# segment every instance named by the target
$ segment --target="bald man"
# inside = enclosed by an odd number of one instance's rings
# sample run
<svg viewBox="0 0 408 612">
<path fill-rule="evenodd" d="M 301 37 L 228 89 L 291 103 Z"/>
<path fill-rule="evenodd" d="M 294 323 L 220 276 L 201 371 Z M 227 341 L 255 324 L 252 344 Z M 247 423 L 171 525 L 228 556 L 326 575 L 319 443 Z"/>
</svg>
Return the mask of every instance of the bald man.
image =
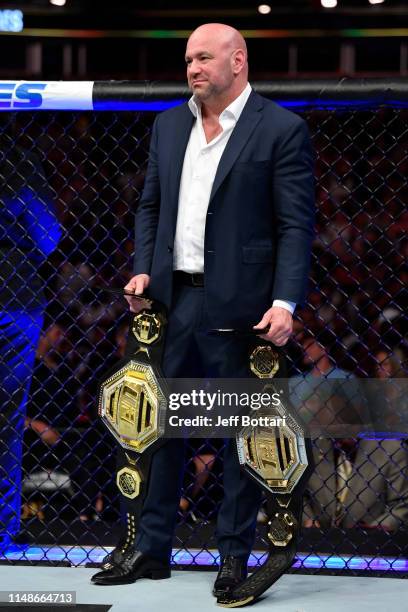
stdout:
<svg viewBox="0 0 408 612">
<path fill-rule="evenodd" d="M 208 335 L 210 328 L 270 328 L 260 338 L 279 347 L 285 345 L 292 331 L 292 313 L 305 296 L 314 223 L 314 196 L 311 149 L 306 124 L 302 119 L 255 93 L 248 82 L 248 62 L 246 44 L 239 32 L 224 24 L 207 24 L 195 29 L 188 41 L 185 56 L 188 83 L 193 94 L 189 101 L 157 116 L 152 131 L 149 161 L 143 194 L 136 213 L 135 255 L 134 276 L 124 289 L 138 294 L 147 292 L 170 309 L 162 368 L 166 377 L 248 377 L 248 347 L 245 339 Z M 126 552 L 110 556 L 105 570 L 92 577 L 99 584 L 130 583 L 141 577 L 158 578 L 168 577 L 174 527 L 180 498 L 180 481 L 184 460 L 182 440 L 173 439 L 166 442 L 153 456 L 149 480 L 137 532 Z M 258 507 L 261 495 L 259 487 L 240 470 L 234 440 L 229 440 L 224 455 L 224 498 L 218 514 L 217 536 L 222 564 L 212 593 L 220 597 L 244 580 L 247 573 L 247 560 L 253 544 Z"/>
</svg>

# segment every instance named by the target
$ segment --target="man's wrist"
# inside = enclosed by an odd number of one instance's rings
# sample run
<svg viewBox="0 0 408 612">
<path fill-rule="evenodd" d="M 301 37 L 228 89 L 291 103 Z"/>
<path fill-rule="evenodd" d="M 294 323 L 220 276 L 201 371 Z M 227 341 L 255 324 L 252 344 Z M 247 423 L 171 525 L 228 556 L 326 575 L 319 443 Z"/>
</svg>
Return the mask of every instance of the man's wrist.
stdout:
<svg viewBox="0 0 408 612">
<path fill-rule="evenodd" d="M 276 299 L 273 302 L 272 307 L 278 307 L 283 308 L 287 310 L 292 314 L 293 314 L 296 307 L 296 303 L 284 300 Z"/>
</svg>

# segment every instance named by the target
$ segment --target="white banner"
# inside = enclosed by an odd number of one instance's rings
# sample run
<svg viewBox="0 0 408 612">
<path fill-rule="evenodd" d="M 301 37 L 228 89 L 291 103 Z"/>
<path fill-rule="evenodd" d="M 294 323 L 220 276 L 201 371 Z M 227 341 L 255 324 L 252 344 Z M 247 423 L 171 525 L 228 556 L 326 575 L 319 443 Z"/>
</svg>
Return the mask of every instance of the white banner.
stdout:
<svg viewBox="0 0 408 612">
<path fill-rule="evenodd" d="M 56 110 L 60 109 L 69 110 L 93 110 L 92 94 L 94 81 L 39 81 L 0 81 L 0 110 Z"/>
</svg>

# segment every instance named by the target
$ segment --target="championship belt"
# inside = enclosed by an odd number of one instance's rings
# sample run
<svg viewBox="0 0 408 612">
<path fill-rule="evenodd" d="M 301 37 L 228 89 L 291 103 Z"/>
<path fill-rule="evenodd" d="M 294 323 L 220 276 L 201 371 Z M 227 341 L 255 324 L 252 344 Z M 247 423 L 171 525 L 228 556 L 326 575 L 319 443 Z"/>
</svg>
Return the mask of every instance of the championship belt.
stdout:
<svg viewBox="0 0 408 612">
<path fill-rule="evenodd" d="M 133 552 L 137 526 L 146 492 L 152 455 L 163 441 L 167 400 L 167 392 L 161 368 L 167 314 L 165 306 L 144 296 L 133 296 L 141 310 L 136 314 L 131 313 L 130 325 L 126 348 L 126 356 L 121 360 L 107 373 L 99 384 L 98 393 L 98 413 L 104 424 L 114 437 L 118 444 L 116 483 L 120 492 L 121 510 L 126 516 L 126 530 L 113 552 L 108 554 L 102 561 L 102 569 L 109 569 L 116 563 L 120 563 L 128 550 Z M 128 295 L 122 291 L 112 290 L 109 292 Z"/>
<path fill-rule="evenodd" d="M 263 417 L 273 417 L 274 421 L 283 424 L 272 427 L 258 425 L 245 427 L 237 434 L 236 441 L 239 461 L 242 468 L 265 492 L 267 501 L 268 529 L 267 535 L 269 547 L 268 557 L 263 565 L 227 594 L 217 599 L 217 603 L 224 607 L 242 607 L 258 597 L 277 581 L 291 566 L 296 553 L 296 546 L 301 523 L 302 505 L 302 494 L 312 469 L 311 450 L 305 436 L 305 428 L 298 417 L 291 411 L 286 400 L 279 400 L 274 406 L 262 407 L 250 416 Z M 254 332 L 246 332 L 250 338 L 249 367 L 252 376 L 265 380 L 263 391 L 278 397 L 284 385 L 284 380 L 279 381 L 279 386 L 275 381 L 275 377 L 286 377 L 286 366 L 284 358 L 280 350 L 258 338 L 253 338 Z M 263 331 L 256 330 L 257 335 Z"/>
</svg>

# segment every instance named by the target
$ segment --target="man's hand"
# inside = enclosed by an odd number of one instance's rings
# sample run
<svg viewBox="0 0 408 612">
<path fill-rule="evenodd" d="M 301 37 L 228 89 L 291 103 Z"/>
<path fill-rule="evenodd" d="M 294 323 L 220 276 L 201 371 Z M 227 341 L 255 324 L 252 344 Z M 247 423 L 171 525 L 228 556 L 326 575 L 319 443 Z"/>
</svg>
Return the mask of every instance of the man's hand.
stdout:
<svg viewBox="0 0 408 612">
<path fill-rule="evenodd" d="M 286 344 L 293 330 L 293 318 L 291 313 L 287 309 L 277 306 L 273 306 L 266 312 L 260 322 L 252 328 L 257 329 L 261 329 L 267 327 L 269 324 L 269 330 L 266 334 L 260 335 L 261 338 L 271 342 L 277 346 L 282 346 Z"/>
<path fill-rule="evenodd" d="M 124 288 L 125 291 L 129 293 L 133 293 L 136 295 L 142 295 L 149 285 L 150 281 L 150 276 L 146 274 L 139 274 L 134 276 L 133 276 Z M 129 296 L 125 296 L 129 306 L 131 312 L 137 313 L 146 308 L 150 308 L 150 306 L 142 300 L 134 299 Z"/>
</svg>

